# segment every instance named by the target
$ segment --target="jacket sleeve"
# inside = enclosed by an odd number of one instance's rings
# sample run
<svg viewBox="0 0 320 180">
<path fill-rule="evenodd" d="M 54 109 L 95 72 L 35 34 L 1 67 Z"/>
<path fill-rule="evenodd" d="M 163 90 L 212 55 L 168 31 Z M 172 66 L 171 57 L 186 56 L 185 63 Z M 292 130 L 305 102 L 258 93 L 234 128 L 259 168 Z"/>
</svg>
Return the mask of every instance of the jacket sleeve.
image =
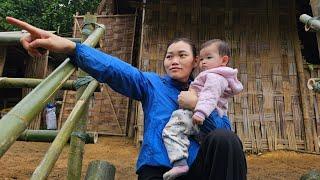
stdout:
<svg viewBox="0 0 320 180">
<path fill-rule="evenodd" d="M 141 101 L 144 97 L 148 87 L 147 79 L 143 72 L 134 67 L 127 63 L 117 58 L 90 47 L 77 43 L 76 48 L 74 54 L 70 56 L 71 62 L 86 72 L 98 81 L 102 83 L 108 84 L 113 90 L 126 96 Z"/>
<path fill-rule="evenodd" d="M 219 75 L 215 74 L 209 73 L 206 78 L 204 86 L 198 96 L 199 96 L 197 104 L 195 108 L 195 115 L 204 119 L 205 118 L 210 116 L 210 115 L 216 107 L 219 99 L 223 93 L 228 84 L 227 85 L 227 80 L 223 77 Z"/>
</svg>

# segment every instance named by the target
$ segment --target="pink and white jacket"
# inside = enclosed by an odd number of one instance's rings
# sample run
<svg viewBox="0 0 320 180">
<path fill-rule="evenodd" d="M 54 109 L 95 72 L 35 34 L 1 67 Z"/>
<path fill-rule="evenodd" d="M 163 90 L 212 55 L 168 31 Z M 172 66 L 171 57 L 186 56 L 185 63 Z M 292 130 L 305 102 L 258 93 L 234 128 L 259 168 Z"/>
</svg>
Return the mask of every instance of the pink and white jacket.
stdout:
<svg viewBox="0 0 320 180">
<path fill-rule="evenodd" d="M 228 98 L 229 98 L 239 93 L 243 90 L 243 86 L 237 77 L 238 70 L 228 67 L 216 67 L 218 68 L 209 69 L 200 73 L 191 84 L 190 88 L 196 91 L 198 96 L 198 102 L 195 108 L 194 114 L 204 120 L 207 117 L 216 109 L 220 117 L 227 115 L 228 105 Z"/>
</svg>

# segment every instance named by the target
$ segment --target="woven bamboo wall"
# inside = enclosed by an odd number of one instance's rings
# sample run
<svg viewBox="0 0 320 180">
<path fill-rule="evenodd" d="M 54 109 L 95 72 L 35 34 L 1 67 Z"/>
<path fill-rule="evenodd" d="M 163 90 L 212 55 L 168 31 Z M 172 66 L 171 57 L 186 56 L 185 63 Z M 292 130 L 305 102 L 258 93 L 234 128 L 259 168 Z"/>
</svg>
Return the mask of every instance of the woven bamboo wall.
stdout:
<svg viewBox="0 0 320 180">
<path fill-rule="evenodd" d="M 244 91 L 229 101 L 229 114 L 234 130 L 239 136 L 243 142 L 246 150 L 257 152 L 263 150 L 290 149 L 306 150 L 306 138 L 302 105 L 301 90 L 296 61 L 302 63 L 299 38 L 297 33 L 295 7 L 294 1 L 286 0 L 263 0 L 259 1 L 251 0 L 186 0 L 147 0 L 145 20 L 143 27 L 143 35 L 142 52 L 140 60 L 140 68 L 147 71 L 154 71 L 163 74 L 163 57 L 167 43 L 173 38 L 182 36 L 191 38 L 198 46 L 207 40 L 214 38 L 226 39 L 232 50 L 232 57 L 231 66 L 239 69 L 239 78 L 244 85 Z M 316 100 L 309 110 L 312 127 L 312 137 L 311 142 L 314 149 L 310 150 L 319 152 L 318 138 L 319 134 L 319 114 L 314 115 L 314 108 L 319 99 L 318 95 L 309 95 Z M 140 110 L 138 114 L 140 125 L 142 120 Z M 142 133 L 143 128 L 139 127 L 138 134 Z M 315 119 L 318 125 L 315 129 Z"/>
<path fill-rule="evenodd" d="M 88 131 L 96 131 L 100 134 L 111 134 L 124 135 L 126 134 L 129 103 L 129 98 L 123 96 L 115 92 L 110 88 L 101 84 L 102 92 L 95 92 L 92 101 L 90 102 L 88 126 L 87 127 Z M 100 42 L 101 50 L 128 62 L 131 63 L 133 44 L 134 39 L 135 19 L 135 15 L 109 15 L 107 16 L 98 16 L 98 23 L 104 24 L 106 27 L 106 33 L 104 37 Z M 64 98 L 59 120 L 59 129 L 61 126 L 73 109 L 75 102 L 75 92 L 71 91 L 65 91 Z M 79 27 L 82 25 L 83 16 L 77 16 L 75 19 L 75 29 L 74 33 L 76 37 L 80 37 Z"/>
</svg>

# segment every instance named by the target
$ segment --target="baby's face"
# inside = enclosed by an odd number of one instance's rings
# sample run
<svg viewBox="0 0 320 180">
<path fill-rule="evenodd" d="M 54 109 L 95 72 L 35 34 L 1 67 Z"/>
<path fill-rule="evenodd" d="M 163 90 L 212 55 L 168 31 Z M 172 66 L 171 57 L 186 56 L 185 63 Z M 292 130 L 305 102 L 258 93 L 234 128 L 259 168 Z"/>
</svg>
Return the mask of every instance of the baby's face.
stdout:
<svg viewBox="0 0 320 180">
<path fill-rule="evenodd" d="M 218 67 L 223 66 L 225 66 L 225 64 L 223 60 L 223 57 L 219 55 L 218 47 L 218 43 L 214 43 L 200 50 L 200 62 L 199 66 L 201 70 L 202 71 Z"/>
</svg>

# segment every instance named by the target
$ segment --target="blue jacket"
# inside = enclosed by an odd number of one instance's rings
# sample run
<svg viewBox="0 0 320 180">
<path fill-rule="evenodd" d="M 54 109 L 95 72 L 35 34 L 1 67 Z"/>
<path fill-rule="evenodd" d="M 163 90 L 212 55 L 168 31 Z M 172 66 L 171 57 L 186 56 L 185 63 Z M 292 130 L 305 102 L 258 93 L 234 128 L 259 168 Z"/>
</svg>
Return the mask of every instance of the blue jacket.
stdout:
<svg viewBox="0 0 320 180">
<path fill-rule="evenodd" d="M 93 48 L 88 47 L 77 43 L 74 55 L 70 56 L 73 63 L 89 74 L 100 82 L 106 83 L 114 90 L 128 97 L 141 101 L 144 113 L 144 136 L 140 152 L 137 163 L 137 172 L 144 165 L 172 167 L 171 166 L 162 138 L 162 131 L 166 124 L 170 118 L 172 112 L 178 108 L 177 98 L 181 90 L 185 90 L 188 88 L 188 84 L 184 84 L 174 80 L 167 76 L 160 77 L 159 75 L 149 72 L 143 72 L 123 61 L 115 57 L 106 54 Z M 229 121 L 226 117 L 220 118 L 216 112 L 213 112 L 205 122 L 215 126 L 216 127 L 230 127 Z M 190 141 L 188 164 L 191 165 L 195 159 L 199 148 L 199 144 L 191 138 Z"/>
</svg>

